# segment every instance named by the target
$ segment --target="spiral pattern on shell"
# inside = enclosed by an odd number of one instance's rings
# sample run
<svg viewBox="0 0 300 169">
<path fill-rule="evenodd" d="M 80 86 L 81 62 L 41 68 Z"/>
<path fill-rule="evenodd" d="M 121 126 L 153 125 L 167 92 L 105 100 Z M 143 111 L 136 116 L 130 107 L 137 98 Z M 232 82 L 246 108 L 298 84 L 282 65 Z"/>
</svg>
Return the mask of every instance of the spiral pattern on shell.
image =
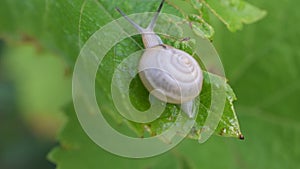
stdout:
<svg viewBox="0 0 300 169">
<path fill-rule="evenodd" d="M 155 47 L 146 49 L 140 61 L 139 66 L 139 74 L 142 81 L 145 86 L 150 92 L 155 89 L 159 92 L 151 93 L 159 99 L 171 103 L 180 104 L 191 100 L 198 96 L 201 90 L 203 77 L 202 72 L 198 63 L 192 56 L 185 52 L 177 49 L 170 46 L 164 45 L 160 45 Z M 161 95 L 166 95 L 167 100 L 162 99 Z"/>
</svg>

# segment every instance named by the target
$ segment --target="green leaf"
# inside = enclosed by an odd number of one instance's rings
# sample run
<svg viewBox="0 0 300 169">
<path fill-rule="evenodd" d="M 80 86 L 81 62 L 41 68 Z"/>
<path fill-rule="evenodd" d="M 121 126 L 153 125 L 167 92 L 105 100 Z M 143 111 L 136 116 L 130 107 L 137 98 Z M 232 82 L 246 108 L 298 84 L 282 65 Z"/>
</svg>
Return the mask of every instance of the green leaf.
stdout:
<svg viewBox="0 0 300 169">
<path fill-rule="evenodd" d="M 276 169 L 287 168 L 296 168 L 300 166 L 299 161 L 300 148 L 299 111 L 300 90 L 299 85 L 300 68 L 299 37 L 299 24 L 300 16 L 298 10 L 300 4 L 299 1 L 270 1 L 252 0 L 251 2 L 265 8 L 269 15 L 264 21 L 247 28 L 243 31 L 233 34 L 229 33 L 223 26 L 214 26 L 217 35 L 214 42 L 221 56 L 229 79 L 239 99 L 236 105 L 241 123 L 246 137 L 246 141 L 240 142 L 235 139 L 224 139 L 220 137 L 213 137 L 203 145 L 196 144 L 196 141 L 187 139 L 175 149 L 161 156 L 144 160 L 133 160 L 116 157 L 104 151 L 93 143 L 85 134 L 80 126 L 73 109 L 66 110 L 69 120 L 64 131 L 60 134 L 59 139 L 62 146 L 55 149 L 49 156 L 56 162 L 61 169 L 72 168 L 130 168 L 134 166 L 138 168 L 208 168 L 212 169 L 223 168 L 252 168 L 259 169 L 272 168 Z M 79 44 L 78 29 L 80 13 L 82 13 L 80 44 L 82 45 L 93 32 L 110 21 L 99 4 L 88 7 L 84 12 L 80 12 L 83 1 L 63 1 L 59 2 L 34 0 L 21 1 L 11 0 L 3 0 L 0 6 L 0 35 L 8 40 L 21 34 L 28 34 L 36 39 L 43 48 L 59 54 L 73 65 L 80 49 L 75 45 Z M 136 8 L 129 4 L 136 1 L 113 2 L 122 4 L 127 13 L 142 12 L 146 9 L 154 11 L 154 4 L 149 7 L 142 7 L 143 3 L 137 2 Z M 113 7 L 106 6 L 111 12 Z M 114 17 L 119 17 L 115 12 Z"/>
<path fill-rule="evenodd" d="M 175 105 L 171 104 L 167 104 L 166 110 L 164 112 L 157 120 L 147 124 L 142 124 L 131 122 L 123 118 L 119 113 L 113 102 L 111 91 L 111 85 L 114 72 L 122 61 L 130 55 L 140 49 L 136 43 L 129 38 L 124 41 L 117 44 L 115 48 L 113 48 L 103 60 L 98 70 L 98 73 L 96 79 L 96 93 L 98 104 L 101 110 L 105 110 L 103 113 L 113 118 L 118 123 L 113 126 L 118 126 L 122 122 L 126 124 L 141 137 L 147 137 L 144 135 L 154 135 L 162 133 L 166 129 L 170 127 L 175 121 L 180 109 Z M 206 72 L 204 72 L 204 78 L 203 87 L 201 93 L 201 105 L 199 108 L 199 114 L 197 117 L 196 123 L 192 132 L 189 138 L 198 139 L 207 117 L 208 111 L 210 109 L 211 99 L 211 85 L 218 86 L 224 85 L 221 82 L 223 78 Z M 222 118 L 215 132 L 218 135 L 240 138 L 242 136 L 238 122 L 233 106 L 233 102 L 236 98 L 232 90 L 228 84 L 226 87 L 226 94 L 227 98 Z M 148 100 L 148 96 L 149 94 L 141 82 L 138 76 L 136 76 L 131 84 L 130 93 L 131 100 L 133 103 L 136 109 L 145 111 L 149 108 L 150 104 Z M 135 37 L 135 41 L 140 42 L 142 41 L 139 37 Z M 149 133 L 145 132 L 146 128 Z M 129 70 L 131 68 L 127 65 Z M 179 47 L 185 47 L 180 45 Z M 185 49 L 189 51 L 186 47 Z"/>
<path fill-rule="evenodd" d="M 234 31 L 239 30 L 242 28 L 243 24 L 249 24 L 261 19 L 262 18 L 266 15 L 266 11 L 261 10 L 258 8 L 242 0 L 203 0 L 204 5 L 216 16 L 226 25 L 229 30 Z"/>
<path fill-rule="evenodd" d="M 191 2 L 179 0 L 169 0 L 168 3 L 173 6 L 180 11 L 181 14 L 188 20 L 189 20 L 191 25 L 194 30 L 195 31 L 199 33 L 199 35 L 204 36 L 208 38 L 212 38 L 214 34 L 214 30 L 212 26 L 208 23 L 209 21 L 208 14 L 207 16 L 207 11 L 204 7 L 203 9 L 203 4 L 199 2 L 196 0 L 191 0 Z"/>
<path fill-rule="evenodd" d="M 155 11 L 157 7 L 157 2 L 152 1 L 145 4 L 138 1 L 127 2 L 123 1 L 93 1 L 89 0 L 83 1 L 79 1 L 70 0 L 58 2 L 54 1 L 48 1 L 30 0 L 26 1 L 10 0 L 4 0 L 0 7 L 0 35 L 4 37 L 8 40 L 15 38 L 19 41 L 20 36 L 33 38 L 35 42 L 45 50 L 49 50 L 56 53 L 61 56 L 69 63 L 72 68 L 80 49 L 84 43 L 95 31 L 116 18 L 120 17 L 118 13 L 113 9 L 117 6 L 121 6 L 127 14 L 138 12 Z M 63 147 L 55 150 L 51 156 L 62 168 L 76 167 L 81 168 L 85 163 L 93 168 L 98 166 L 98 155 L 101 157 L 112 157 L 96 146 L 89 140 L 80 127 L 73 110 L 71 109 L 67 110 L 70 116 L 69 121 L 59 138 Z M 235 98 L 231 88 L 227 86 L 227 100 L 224 114 L 216 132 L 218 134 L 226 136 L 238 137 L 240 132 L 236 116 L 231 104 Z M 116 57 L 113 50 L 107 54 L 106 64 L 101 65 L 108 71 L 98 73 L 97 81 L 108 81 L 102 86 L 97 86 L 97 100 L 108 104 L 104 108 L 106 114 L 111 115 L 110 99 L 105 95 L 100 94 L 102 93 L 109 94 L 109 88 L 110 80 L 108 75 L 112 73 L 115 67 L 122 60 Z M 166 154 L 169 162 L 165 165 L 184 167 L 187 163 L 185 158 L 180 155 L 178 156 L 176 152 L 175 155 Z M 115 46 L 117 52 L 124 51 L 124 53 L 132 51 L 137 46 L 131 45 L 129 41 L 125 41 L 123 46 Z M 206 116 L 204 111 L 203 116 L 197 120 L 197 131 L 200 131 Z M 166 5 L 163 11 L 178 15 L 177 11 L 173 7 Z M 123 121 L 117 116 L 106 117 L 113 122 L 119 123 Z M 141 127 L 135 125 L 129 124 L 130 128 L 137 131 L 141 131 Z M 161 167 L 165 160 L 153 160 L 155 164 Z M 166 124 L 157 123 L 155 130 L 158 134 L 161 126 Z M 212 35 L 209 27 L 207 31 L 202 31 L 209 37 Z M 165 113 L 175 113 L 179 111 L 174 108 Z M 109 166 L 116 165 L 113 160 L 107 162 Z M 200 25 L 198 29 L 203 30 L 206 26 Z M 126 161 L 119 166 L 125 165 L 130 160 L 123 160 Z M 193 4 L 193 8 L 198 9 L 197 4 Z M 195 138 L 198 136 L 192 133 L 191 137 Z M 172 161 L 178 161 L 179 164 L 173 164 Z M 82 163 L 77 159 L 86 160 Z M 210 85 L 214 85 L 209 83 L 209 81 L 204 81 Z M 94 158 L 89 160 L 91 154 Z M 169 104 L 169 108 L 175 107 Z M 113 158 L 116 160 L 122 160 L 119 158 Z M 149 167 L 153 166 L 152 161 Z M 145 95 L 146 91 L 141 93 Z M 136 39 L 139 43 L 141 45 L 140 41 Z M 206 92 L 210 92 L 207 88 Z M 143 168 L 145 164 L 141 164 Z M 207 16 L 205 12 L 201 11 Z M 198 146 L 198 144 L 193 145 Z"/>
<path fill-rule="evenodd" d="M 83 1 L 68 1 L 57 3 L 50 1 L 43 2 L 32 0 L 33 3 L 26 1 L 4 1 L 4 5 L 0 7 L 2 12 L 1 18 L 5 14 L 16 22 L 10 22 L 6 19 L 2 18 L 4 24 L 1 25 L 2 34 L 9 38 L 11 35 L 6 33 L 22 32 L 22 38 L 28 37 L 39 46 L 42 46 L 48 49 L 59 51 L 61 55 L 65 56 L 68 62 L 74 63 L 79 46 L 88 39 L 89 36 L 100 27 L 118 16 L 114 9 L 115 6 L 123 6 L 125 11 L 127 10 L 136 11 L 154 11 L 157 7 L 157 3 L 152 2 L 145 7 L 134 6 L 133 3 L 123 3 L 117 2 L 113 4 L 109 2 Z M 106 65 L 105 73 L 99 75 L 102 80 L 110 81 L 110 73 L 112 73 L 119 60 L 115 58 L 113 53 L 108 53 L 107 58 L 111 58 Z M 229 119 L 237 120 L 233 110 L 229 110 Z M 133 45 L 128 42 L 125 47 L 118 48 L 119 51 L 126 49 L 131 52 L 128 47 Z M 198 121 L 198 129 L 200 131 L 205 115 L 200 119 Z M 40 15 L 31 12 L 32 7 L 44 14 Z M 235 126 L 236 133 L 230 135 L 236 137 L 239 132 L 239 126 Z M 110 83 L 108 83 L 107 88 L 103 87 L 104 91 L 102 92 L 109 94 L 107 90 Z M 173 11 L 177 11 L 166 5 L 166 10 Z M 226 127 L 228 132 L 231 125 L 233 124 L 228 124 Z M 220 133 L 224 130 L 219 127 L 217 133 Z M 158 127 L 153 130 L 157 130 L 163 126 L 155 125 Z M 111 100 L 108 98 L 102 98 L 99 100 Z M 107 9 L 111 11 L 102 10 L 98 9 Z M 159 133 L 158 130 L 153 133 Z M 226 120 L 224 117 L 223 122 Z M 102 86 L 98 86 L 100 89 Z"/>
<path fill-rule="evenodd" d="M 69 121 L 64 128 L 64 130 L 59 134 L 58 138 L 60 141 L 61 146 L 56 148 L 52 150 L 48 157 L 51 161 L 57 164 L 57 169 L 66 169 L 70 168 L 74 169 L 91 168 L 91 169 L 98 168 L 132 168 L 133 165 L 135 169 L 136 168 L 153 168 L 157 169 L 172 168 L 178 168 L 176 169 L 185 168 L 191 168 L 186 158 L 176 152 L 168 153 L 160 155 L 155 157 L 142 159 L 133 159 L 120 157 L 109 153 L 99 147 L 93 142 L 89 138 L 86 134 L 82 129 L 79 123 L 76 115 L 71 105 L 66 108 L 66 110 Z"/>
<path fill-rule="evenodd" d="M 229 139 L 223 140 L 217 137 L 212 138 L 202 147 L 195 147 L 190 140 L 182 144 L 181 150 L 198 166 L 205 168 L 253 168 L 257 169 L 272 168 L 276 169 L 283 168 L 297 168 L 300 164 L 299 158 L 300 152 L 299 141 L 300 143 L 300 132 L 299 123 L 300 117 L 299 110 L 300 90 L 299 86 L 300 66 L 299 38 L 300 34 L 299 30 L 300 24 L 294 21 L 300 20 L 299 7 L 300 1 L 268 1 L 252 0 L 253 3 L 264 8 L 268 11 L 268 15 L 262 22 L 248 27 L 242 31 L 233 34 L 227 31 L 223 25 L 214 28 L 219 36 L 215 36 L 214 43 L 219 52 L 222 53 L 222 60 L 230 82 L 238 97 L 238 102 L 235 104 L 241 126 L 246 139 L 242 142 L 237 142 Z M 212 163 L 210 159 L 219 159 L 217 163 Z M 200 153 L 190 153 L 192 152 L 202 152 Z"/>
<path fill-rule="evenodd" d="M 208 38 L 212 38 L 214 31 L 213 27 L 209 24 L 210 20 L 209 11 L 225 24 L 230 31 L 234 31 L 242 29 L 243 24 L 249 24 L 257 21 L 261 19 L 266 15 L 266 11 L 260 9 L 242 0 L 184 0 L 186 1 L 180 0 L 172 0 L 166 2 L 178 9 L 185 18 L 191 21 L 191 24 L 194 30 L 200 30 L 201 34 Z"/>
</svg>

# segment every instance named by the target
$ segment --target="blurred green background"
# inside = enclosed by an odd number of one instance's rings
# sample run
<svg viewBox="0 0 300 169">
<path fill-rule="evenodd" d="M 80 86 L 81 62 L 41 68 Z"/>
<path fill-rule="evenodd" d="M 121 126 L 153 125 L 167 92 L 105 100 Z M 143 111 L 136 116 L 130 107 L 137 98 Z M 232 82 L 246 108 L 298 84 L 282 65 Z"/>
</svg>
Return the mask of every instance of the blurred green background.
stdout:
<svg viewBox="0 0 300 169">
<path fill-rule="evenodd" d="M 181 168 L 251 168 L 294 169 L 300 167 L 300 123 L 299 105 L 300 97 L 300 40 L 300 14 L 299 9 L 300 1 L 294 0 L 271 0 L 265 1 L 247 0 L 253 4 L 267 11 L 267 16 L 262 20 L 254 24 L 244 26 L 243 30 L 233 33 L 228 31 L 226 27 L 215 18 L 212 18 L 215 34 L 213 42 L 222 59 L 228 79 L 238 98 L 235 104 L 242 131 L 246 139 L 242 141 L 236 139 L 214 136 L 204 144 L 198 144 L 193 140 L 186 140 L 175 149 L 170 152 L 158 157 L 144 160 L 136 160 L 142 168 L 174 168 L 174 160 L 183 159 L 176 167 Z M 50 150 L 57 145 L 56 136 L 66 120 L 63 107 L 71 101 L 71 79 L 72 71 L 69 61 L 66 57 L 76 57 L 78 52 L 70 44 L 76 37 L 73 32 L 62 32 L 64 28 L 76 29 L 77 13 L 72 13 L 68 11 L 80 11 L 80 1 L 68 2 L 74 6 L 60 6 L 67 10 L 58 10 L 44 5 L 53 1 L 41 1 L 33 0 L 26 2 L 14 0 L 1 0 L 0 5 L 0 169 L 36 168 L 55 168 L 54 164 L 49 162 L 46 157 Z M 100 149 L 90 153 L 99 155 L 97 162 L 81 158 L 89 154 L 88 150 L 94 150 L 95 146 L 90 143 L 85 152 L 73 150 L 68 154 L 63 154 L 64 150 L 59 150 L 62 154 L 55 157 L 61 168 L 72 168 L 72 163 L 78 167 L 76 160 L 80 159 L 83 167 L 86 163 L 89 169 L 98 164 L 101 168 L 125 168 L 133 164 L 133 160 L 116 157 Z M 69 20 L 66 26 L 61 22 L 65 20 Z M 53 7 L 60 7 L 58 3 L 53 3 Z M 79 124 L 74 124 L 75 129 Z M 81 128 L 78 133 L 82 134 Z M 65 161 L 68 157 L 70 162 Z"/>
</svg>

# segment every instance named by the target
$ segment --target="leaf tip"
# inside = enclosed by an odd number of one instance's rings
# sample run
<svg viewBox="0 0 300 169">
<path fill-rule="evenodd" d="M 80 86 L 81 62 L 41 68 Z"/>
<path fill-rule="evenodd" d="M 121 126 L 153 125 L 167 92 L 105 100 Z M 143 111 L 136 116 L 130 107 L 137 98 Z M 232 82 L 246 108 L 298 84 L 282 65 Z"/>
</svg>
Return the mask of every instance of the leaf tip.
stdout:
<svg viewBox="0 0 300 169">
<path fill-rule="evenodd" d="M 239 138 L 240 140 L 244 140 L 245 139 L 244 135 L 240 134 L 239 133 Z"/>
</svg>

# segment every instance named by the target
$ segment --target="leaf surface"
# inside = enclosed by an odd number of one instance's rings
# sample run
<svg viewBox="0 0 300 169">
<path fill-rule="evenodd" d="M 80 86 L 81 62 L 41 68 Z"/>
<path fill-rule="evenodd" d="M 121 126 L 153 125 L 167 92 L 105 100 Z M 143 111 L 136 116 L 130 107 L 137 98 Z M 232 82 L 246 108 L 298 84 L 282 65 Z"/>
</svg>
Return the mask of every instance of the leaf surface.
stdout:
<svg viewBox="0 0 300 169">
<path fill-rule="evenodd" d="M 90 0 L 84 1 L 73 1 L 69 0 L 60 2 L 31 0 L 29 1 L 5 0 L 0 7 L 0 25 L 1 35 L 6 39 L 17 39 L 26 36 L 33 37 L 34 41 L 45 50 L 49 50 L 61 56 L 68 62 L 70 66 L 74 65 L 75 61 L 80 49 L 86 40 L 97 30 L 106 24 L 121 16 L 113 9 L 117 6 L 121 6 L 127 14 L 138 12 L 155 11 L 157 7 L 157 3 L 152 1 L 147 6 L 137 1 L 128 2 L 114 1 L 94 1 Z M 51 159 L 57 163 L 59 168 L 80 168 L 85 165 L 95 168 L 100 165 L 109 166 L 117 165 L 126 166 L 131 160 L 126 159 L 117 164 L 112 160 L 104 160 L 110 157 L 116 160 L 122 160 L 121 158 L 113 157 L 99 148 L 89 140 L 80 127 L 73 110 L 69 107 L 66 111 L 69 116 L 69 121 L 59 138 L 62 148 L 56 148 L 51 154 Z M 236 115 L 232 106 L 235 97 L 230 87 L 227 85 L 227 100 L 223 116 L 216 133 L 224 136 L 239 137 L 240 131 Z M 103 65 L 106 72 L 98 73 L 96 82 L 107 81 L 97 86 L 98 93 L 106 93 L 103 95 L 97 95 L 98 99 L 110 105 L 109 90 L 110 83 L 109 76 L 122 58 L 117 58 L 114 51 L 110 51 L 107 55 Z M 184 166 L 190 166 L 190 162 L 184 157 L 178 154 L 175 150 L 161 159 L 156 158 L 150 159 L 149 166 L 152 166 L 164 168 L 161 161 L 165 158 L 170 162 L 165 165 L 180 168 Z M 134 50 L 135 46 L 128 41 L 124 41 L 125 46 L 119 46 L 118 51 L 123 51 L 123 55 Z M 160 122 L 153 123 L 153 133 L 160 133 L 166 124 L 166 119 L 161 119 L 162 123 Z M 196 128 L 200 131 L 206 116 L 204 111 L 202 117 L 198 116 Z M 176 9 L 171 6 L 166 5 L 163 11 L 179 15 Z M 123 120 L 111 114 L 108 105 L 106 113 L 112 117 L 112 122 L 118 123 Z M 178 109 L 171 105 L 165 115 L 178 112 Z M 129 127 L 135 131 L 142 131 L 140 126 L 126 123 Z M 137 161 L 137 166 L 145 167 L 146 163 Z M 105 157 L 101 164 L 97 161 L 102 157 Z M 206 35 L 211 38 L 212 34 L 209 30 Z M 145 95 L 148 94 L 144 91 L 138 94 Z M 197 135 L 191 135 L 192 138 L 197 138 Z M 79 158 L 85 161 L 80 163 Z M 203 94 L 210 91 L 206 89 Z M 137 37 L 136 41 L 141 45 Z M 205 81 L 209 85 L 215 85 Z M 172 163 L 172 161 L 178 161 L 178 163 Z M 205 99 L 209 101 L 209 96 Z M 94 157 L 92 158 L 83 158 L 85 157 Z"/>
</svg>

